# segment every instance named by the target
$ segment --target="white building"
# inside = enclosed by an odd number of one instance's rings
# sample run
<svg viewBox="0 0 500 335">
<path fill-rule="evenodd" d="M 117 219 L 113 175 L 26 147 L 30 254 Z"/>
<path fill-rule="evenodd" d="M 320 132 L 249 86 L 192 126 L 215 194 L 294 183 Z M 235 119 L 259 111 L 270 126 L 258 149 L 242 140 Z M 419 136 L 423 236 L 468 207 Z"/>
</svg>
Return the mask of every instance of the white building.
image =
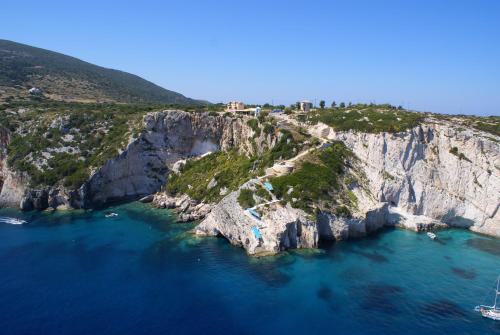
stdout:
<svg viewBox="0 0 500 335">
<path fill-rule="evenodd" d="M 313 106 L 312 102 L 311 102 L 307 100 L 304 100 L 299 102 L 300 106 L 300 110 L 304 112 L 309 112 L 310 110 Z"/>
<path fill-rule="evenodd" d="M 261 111 L 261 107 L 259 106 L 258 105 L 255 109 L 254 116 L 257 117 L 260 115 Z"/>
<path fill-rule="evenodd" d="M 34 87 L 33 87 L 27 91 L 31 95 L 42 95 L 42 93 L 41 89 Z"/>
<path fill-rule="evenodd" d="M 226 110 L 230 112 L 234 112 L 244 110 L 245 108 L 245 104 L 239 101 L 230 101 L 227 105 Z"/>
</svg>

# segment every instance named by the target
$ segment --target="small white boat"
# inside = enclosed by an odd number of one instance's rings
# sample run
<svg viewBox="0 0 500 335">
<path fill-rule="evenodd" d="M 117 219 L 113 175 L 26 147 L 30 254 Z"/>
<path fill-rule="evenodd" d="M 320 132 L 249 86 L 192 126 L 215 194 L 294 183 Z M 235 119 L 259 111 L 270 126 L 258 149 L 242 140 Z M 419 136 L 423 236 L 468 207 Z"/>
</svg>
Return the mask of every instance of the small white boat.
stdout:
<svg viewBox="0 0 500 335">
<path fill-rule="evenodd" d="M 500 275 L 497 279 L 497 283 L 495 291 L 495 296 L 494 303 L 492 306 L 482 305 L 476 306 L 475 309 L 476 311 L 480 312 L 483 317 L 492 319 L 498 321 L 500 321 L 500 310 L 497 306 L 497 301 L 500 294 Z"/>
<path fill-rule="evenodd" d="M 427 232 L 427 236 L 433 240 L 435 240 L 437 237 L 437 235 L 431 232 Z"/>
<path fill-rule="evenodd" d="M 118 215 L 117 213 L 111 212 L 106 214 L 105 213 L 105 217 L 108 218 L 117 217 Z"/>
</svg>

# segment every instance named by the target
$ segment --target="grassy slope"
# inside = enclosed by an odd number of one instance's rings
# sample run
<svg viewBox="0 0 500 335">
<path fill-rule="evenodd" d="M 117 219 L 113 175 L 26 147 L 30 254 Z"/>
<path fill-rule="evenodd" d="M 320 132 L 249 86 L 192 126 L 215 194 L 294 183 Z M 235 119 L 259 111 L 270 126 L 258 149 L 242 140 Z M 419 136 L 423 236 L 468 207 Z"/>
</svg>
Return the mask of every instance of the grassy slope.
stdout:
<svg viewBox="0 0 500 335">
<path fill-rule="evenodd" d="M 399 132 L 416 126 L 424 119 L 424 114 L 415 112 L 410 112 L 397 109 L 389 105 L 364 105 L 360 104 L 344 108 L 319 109 L 311 113 L 309 120 L 314 123 L 317 122 L 322 122 L 332 127 L 337 130 L 342 131 L 352 130 L 371 133 L 384 132 Z"/>
<path fill-rule="evenodd" d="M 331 211 L 340 214 L 348 214 L 349 212 L 343 204 L 348 203 L 351 201 L 346 193 L 348 191 L 343 188 L 343 178 L 346 177 L 346 167 L 354 157 L 352 153 L 345 146 L 342 142 L 332 142 L 330 146 L 316 151 L 307 156 L 295 170 L 291 174 L 283 176 L 277 177 L 271 179 L 275 194 L 278 198 L 290 203 L 294 207 L 302 209 L 309 212 L 316 208 L 323 211 Z"/>
<path fill-rule="evenodd" d="M 221 188 L 227 188 L 229 192 L 235 190 L 252 176 L 251 170 L 253 166 L 254 159 L 239 154 L 235 151 L 221 152 L 214 153 L 197 160 L 191 160 L 186 163 L 180 174 L 171 174 L 166 186 L 166 190 L 171 194 L 187 194 L 192 198 L 200 201 L 215 202 L 222 198 L 220 192 Z M 208 188 L 208 185 L 213 178 L 217 183 L 215 187 Z"/>
<path fill-rule="evenodd" d="M 399 109 L 387 104 L 381 105 L 375 105 L 357 104 L 343 108 L 338 107 L 334 108 L 320 109 L 311 112 L 309 116 L 303 115 L 297 116 L 302 122 L 307 120 L 312 123 L 322 122 L 339 131 L 347 131 L 351 130 L 370 133 L 387 132 L 393 133 L 403 131 L 419 125 L 426 117 L 430 117 L 440 120 L 452 121 L 458 127 L 471 127 L 500 137 L 500 117 L 496 116 L 482 117 L 477 116 L 455 115 L 450 115 L 416 112 Z"/>
<path fill-rule="evenodd" d="M 15 88 L 24 93 L 31 86 L 41 87 L 45 94 L 58 96 L 62 100 L 95 100 L 116 102 L 139 103 L 153 102 L 160 103 L 175 103 L 188 104 L 199 103 L 180 94 L 163 88 L 132 74 L 121 71 L 100 67 L 59 53 L 5 40 L 0 40 L 0 86 Z"/>
</svg>

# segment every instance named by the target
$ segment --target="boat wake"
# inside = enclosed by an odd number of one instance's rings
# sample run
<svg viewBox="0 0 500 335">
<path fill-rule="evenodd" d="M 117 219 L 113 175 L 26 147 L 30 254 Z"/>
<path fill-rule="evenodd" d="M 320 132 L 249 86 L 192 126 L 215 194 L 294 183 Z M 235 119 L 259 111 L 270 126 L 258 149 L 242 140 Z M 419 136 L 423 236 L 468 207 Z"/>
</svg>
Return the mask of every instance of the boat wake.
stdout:
<svg viewBox="0 0 500 335">
<path fill-rule="evenodd" d="M 15 225 L 24 224 L 28 222 L 26 221 L 21 219 L 9 217 L 0 217 L 0 223 L 14 224 Z"/>
</svg>

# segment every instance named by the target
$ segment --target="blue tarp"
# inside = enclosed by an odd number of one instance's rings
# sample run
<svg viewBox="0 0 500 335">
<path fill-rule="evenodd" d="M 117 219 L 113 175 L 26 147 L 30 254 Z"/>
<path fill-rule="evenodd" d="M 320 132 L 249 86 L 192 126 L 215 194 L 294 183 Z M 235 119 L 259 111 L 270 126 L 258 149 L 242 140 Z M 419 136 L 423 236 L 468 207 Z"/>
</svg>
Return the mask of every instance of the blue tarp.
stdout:
<svg viewBox="0 0 500 335">
<path fill-rule="evenodd" d="M 260 219 L 260 215 L 253 209 L 249 208 L 246 210 L 253 216 L 258 219 Z"/>
<path fill-rule="evenodd" d="M 268 182 L 264 182 L 263 184 L 265 188 L 269 190 L 269 191 L 273 191 L 273 189 L 272 185 Z"/>
<path fill-rule="evenodd" d="M 261 237 L 261 235 L 260 230 L 256 227 L 252 227 L 251 229 L 256 239 L 260 239 Z"/>
</svg>

